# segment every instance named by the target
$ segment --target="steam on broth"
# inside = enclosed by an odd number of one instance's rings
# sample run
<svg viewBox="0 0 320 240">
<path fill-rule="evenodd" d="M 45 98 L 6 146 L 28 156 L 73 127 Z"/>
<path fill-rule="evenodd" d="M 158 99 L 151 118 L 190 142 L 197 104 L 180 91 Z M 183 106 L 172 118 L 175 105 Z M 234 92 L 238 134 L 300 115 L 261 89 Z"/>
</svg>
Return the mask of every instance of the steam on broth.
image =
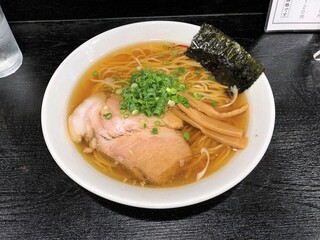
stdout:
<svg viewBox="0 0 320 240">
<path fill-rule="evenodd" d="M 248 123 L 248 103 L 244 93 L 238 94 L 236 90 L 230 93 L 227 87 L 218 83 L 213 75 L 205 69 L 197 62 L 185 56 L 186 46 L 173 43 L 151 41 L 125 47 L 107 55 L 90 67 L 81 78 L 73 93 L 69 103 L 68 116 L 69 131 L 72 139 L 77 142 L 75 145 L 84 158 L 98 170 L 113 178 L 130 184 L 154 187 L 169 187 L 178 186 L 194 182 L 215 172 L 225 164 L 235 155 L 237 151 L 246 147 L 247 141 L 245 134 Z M 125 94 L 135 86 L 132 82 L 134 75 L 142 76 L 144 70 L 146 74 L 154 74 L 155 78 L 163 76 L 170 76 L 176 87 L 166 87 L 167 98 L 163 108 L 164 112 L 155 116 L 147 116 L 142 108 L 136 109 L 124 106 Z M 99 135 L 97 126 L 82 135 L 82 140 L 77 140 L 78 135 L 74 134 L 75 125 L 70 124 L 70 118 L 75 116 L 75 112 L 79 106 L 84 106 L 84 101 L 98 95 L 103 92 L 103 103 L 97 111 L 104 127 L 112 121 L 124 122 L 133 120 L 140 124 L 139 128 L 123 133 L 111 133 L 111 138 Z M 166 170 L 155 178 L 150 177 L 154 170 L 150 168 L 147 173 L 142 169 L 138 169 L 137 165 L 128 167 L 127 162 L 114 156 L 113 146 L 107 148 L 109 150 L 102 150 L 104 142 L 116 141 L 145 131 L 146 134 L 137 138 L 142 141 L 144 151 L 154 151 L 153 157 L 147 160 Z M 145 136 L 149 136 L 152 141 L 157 141 L 164 133 L 168 133 L 172 138 L 181 141 L 179 149 L 174 148 L 175 140 L 167 154 L 182 152 L 184 156 L 173 163 L 168 168 L 161 166 L 163 159 L 158 158 L 156 146 L 148 145 Z M 184 124 L 180 127 L 173 127 L 165 123 L 168 112 L 172 113 L 171 117 L 180 119 Z M 121 155 L 123 150 L 128 151 L 128 159 L 135 155 L 130 150 L 130 143 L 128 148 L 121 148 Z M 174 100 L 182 97 L 188 104 L 184 105 L 182 101 Z M 182 148 L 189 148 L 191 153 L 183 152 Z M 92 108 L 93 104 L 87 101 L 87 105 Z M 119 109 L 113 111 L 114 103 Z M 127 141 L 119 141 L 123 146 Z M 155 97 L 155 101 L 160 100 Z"/>
</svg>

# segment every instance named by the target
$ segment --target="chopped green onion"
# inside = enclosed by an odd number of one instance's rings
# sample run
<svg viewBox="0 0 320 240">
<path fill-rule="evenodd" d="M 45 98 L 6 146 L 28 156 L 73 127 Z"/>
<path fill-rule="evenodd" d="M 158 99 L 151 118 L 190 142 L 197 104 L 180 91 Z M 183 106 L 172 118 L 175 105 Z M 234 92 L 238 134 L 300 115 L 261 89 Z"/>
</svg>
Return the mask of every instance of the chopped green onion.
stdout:
<svg viewBox="0 0 320 240">
<path fill-rule="evenodd" d="M 98 71 L 93 71 L 92 74 L 93 77 L 98 77 L 99 74 Z"/>
<path fill-rule="evenodd" d="M 107 120 L 113 119 L 111 118 L 113 117 L 111 113 L 105 113 L 107 114 L 103 114 L 103 117 Z"/>
<path fill-rule="evenodd" d="M 173 50 L 173 52 L 172 50 L 170 54 L 173 56 L 175 56 L 179 53 L 178 52 L 177 50 Z"/>
<path fill-rule="evenodd" d="M 175 101 L 171 100 L 169 100 L 168 103 L 169 106 L 171 107 L 175 106 Z"/>
<path fill-rule="evenodd" d="M 158 128 L 152 128 L 152 134 L 158 134 Z"/>
<path fill-rule="evenodd" d="M 212 106 L 216 106 L 219 102 L 215 100 L 212 100 L 211 103 Z"/>
<path fill-rule="evenodd" d="M 122 94 L 123 90 L 123 89 L 120 88 L 116 90 L 115 93 L 119 95 Z"/>
<path fill-rule="evenodd" d="M 179 103 L 185 106 L 186 107 L 190 107 L 190 105 L 187 99 L 188 98 L 183 97 L 185 96 L 177 95 L 178 103 Z"/>
<path fill-rule="evenodd" d="M 201 70 L 197 70 L 194 72 L 198 75 L 199 75 L 203 72 Z"/>
<path fill-rule="evenodd" d="M 185 84 L 178 84 L 177 86 L 179 91 L 185 91 L 186 89 L 186 88 Z"/>
<path fill-rule="evenodd" d="M 211 80 L 215 80 L 215 77 L 213 75 L 209 75 L 208 79 Z"/>
<path fill-rule="evenodd" d="M 169 101 L 171 100 L 173 102 L 176 104 L 177 103 L 179 103 L 178 98 L 178 97 L 179 96 L 175 95 L 174 96 L 173 95 Z M 169 102 L 168 103 L 169 105 Z"/>
<path fill-rule="evenodd" d="M 147 128 L 147 124 L 145 122 L 143 125 L 144 128 Z"/>
<path fill-rule="evenodd" d="M 177 71 L 178 69 L 178 72 L 183 73 L 185 72 L 185 68 L 183 67 L 178 67 Z"/>
<path fill-rule="evenodd" d="M 170 89 L 170 94 L 174 95 L 175 94 L 177 93 L 177 89 L 173 88 Z"/>
<path fill-rule="evenodd" d="M 197 98 L 195 99 L 200 100 L 202 97 L 202 95 L 198 93 L 194 92 L 196 93 L 193 93 L 194 98 Z"/>
<path fill-rule="evenodd" d="M 153 123 L 157 126 L 160 126 L 161 122 L 158 120 L 157 120 Z"/>
<path fill-rule="evenodd" d="M 175 104 L 180 103 L 184 105 L 188 103 L 187 99 L 182 96 L 178 97 L 179 91 L 185 91 L 187 87 L 183 84 L 178 82 L 178 76 L 176 73 L 178 70 L 168 74 L 162 70 L 152 69 L 142 69 L 142 70 L 133 72 L 129 80 L 129 84 L 121 87 L 122 91 L 121 95 L 124 99 L 121 103 L 121 109 L 127 111 L 132 114 L 139 112 L 144 114 L 147 116 L 161 116 L 168 109 L 168 105 L 172 107 Z M 178 71 L 183 71 L 182 68 Z"/>
<path fill-rule="evenodd" d="M 140 113 L 139 110 L 136 109 L 134 110 L 130 113 L 134 116 L 138 115 Z"/>
<path fill-rule="evenodd" d="M 131 88 L 137 88 L 138 86 L 138 84 L 136 83 L 132 83 L 131 86 Z"/>
<path fill-rule="evenodd" d="M 186 140 L 186 141 L 190 141 L 190 133 L 188 132 L 184 132 L 183 135 Z"/>
<path fill-rule="evenodd" d="M 166 88 L 166 91 L 171 94 L 174 95 L 177 93 L 177 89 L 173 88 Z"/>
<path fill-rule="evenodd" d="M 170 46 L 168 45 L 163 45 L 162 48 L 166 50 L 170 48 Z"/>
</svg>

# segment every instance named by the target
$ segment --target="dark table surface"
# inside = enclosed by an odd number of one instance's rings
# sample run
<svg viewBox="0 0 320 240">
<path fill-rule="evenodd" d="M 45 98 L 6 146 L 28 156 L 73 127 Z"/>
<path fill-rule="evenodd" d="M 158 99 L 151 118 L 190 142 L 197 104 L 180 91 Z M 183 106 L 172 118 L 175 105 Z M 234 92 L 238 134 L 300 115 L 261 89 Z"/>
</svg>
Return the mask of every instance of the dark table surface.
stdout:
<svg viewBox="0 0 320 240">
<path fill-rule="evenodd" d="M 87 20 L 31 21 L 11 22 L 11 27 L 24 55 L 23 66 L 14 74 L 0 80 L 0 239 L 174 239 L 320 239 L 320 150 L 319 146 L 320 126 L 320 62 L 316 62 L 312 56 L 320 47 L 320 33 L 264 33 L 265 13 L 238 14 L 194 16 L 109 18 Z M 167 210 L 152 210 L 129 207 L 103 199 L 85 190 L 70 179 L 57 165 L 49 153 L 43 138 L 40 117 L 42 100 L 47 85 L 56 68 L 69 53 L 85 41 L 102 32 L 124 24 L 148 20 L 175 20 L 199 25 L 205 22 L 213 24 L 238 41 L 265 66 L 265 72 L 274 93 L 276 108 L 276 122 L 272 141 L 263 159 L 248 177 L 232 189 L 213 199 L 192 206 Z"/>
</svg>

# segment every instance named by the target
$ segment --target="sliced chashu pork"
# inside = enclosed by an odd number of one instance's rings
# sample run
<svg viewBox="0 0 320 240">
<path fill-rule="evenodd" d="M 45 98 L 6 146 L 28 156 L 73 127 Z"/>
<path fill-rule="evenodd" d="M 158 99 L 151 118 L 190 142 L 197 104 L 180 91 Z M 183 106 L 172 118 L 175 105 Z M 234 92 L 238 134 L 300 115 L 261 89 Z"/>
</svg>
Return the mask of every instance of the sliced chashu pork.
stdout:
<svg viewBox="0 0 320 240">
<path fill-rule="evenodd" d="M 70 116 L 68 122 L 69 132 L 72 140 L 78 143 L 84 139 L 89 142 L 94 142 L 90 146 L 111 157 L 128 169 L 138 178 L 142 180 L 146 180 L 158 184 L 162 184 L 170 180 L 179 167 L 180 161 L 185 159 L 192 154 L 189 146 L 182 137 L 175 129 L 181 129 L 184 122 L 169 111 L 161 118 L 152 117 L 148 118 L 143 115 L 124 117 L 120 114 L 120 105 L 121 97 L 117 95 L 111 96 L 108 100 L 104 94 L 100 93 L 92 96 L 83 101 L 74 111 Z M 107 112 L 112 113 L 112 118 L 107 120 L 102 116 Z M 154 127 L 158 127 L 158 134 L 152 134 L 150 130 Z"/>
<path fill-rule="evenodd" d="M 111 157 L 115 159 L 132 172 L 138 178 L 142 180 L 147 180 L 158 184 L 162 184 L 170 180 L 180 166 L 180 160 L 183 160 L 191 154 L 190 149 L 183 138 L 178 135 L 175 130 L 165 127 L 160 127 L 158 130 L 158 134 L 152 134 L 150 129 L 144 129 L 133 133 L 120 136 L 115 138 L 110 141 L 105 139 L 101 136 L 98 136 L 97 140 L 100 145 L 99 150 Z"/>
</svg>

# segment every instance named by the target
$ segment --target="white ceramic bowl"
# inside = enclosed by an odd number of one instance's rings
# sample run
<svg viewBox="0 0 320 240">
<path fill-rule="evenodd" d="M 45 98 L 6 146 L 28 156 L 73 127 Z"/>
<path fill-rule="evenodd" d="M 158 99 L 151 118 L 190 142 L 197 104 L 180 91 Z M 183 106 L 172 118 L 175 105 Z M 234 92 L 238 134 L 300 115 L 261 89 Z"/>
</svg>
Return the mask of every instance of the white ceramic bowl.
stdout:
<svg viewBox="0 0 320 240">
<path fill-rule="evenodd" d="M 239 153 L 221 169 L 212 175 L 192 184 L 174 188 L 154 189 L 131 186 L 114 180 L 99 172 L 83 159 L 69 138 L 66 125 L 66 118 L 67 106 L 71 94 L 79 78 L 86 70 L 91 65 L 102 56 L 120 47 L 139 42 L 154 40 L 162 40 L 185 44 L 190 44 L 192 38 L 199 29 L 199 26 L 179 22 L 159 21 L 152 21 L 130 24 L 107 31 L 87 41 L 75 50 L 62 62 L 53 75 L 48 85 L 43 99 L 41 120 L 44 137 L 49 150 L 55 161 L 68 176 L 84 188 L 106 199 L 131 206 L 160 209 L 186 206 L 204 201 L 214 197 L 228 190 L 237 184 L 253 170 L 262 158 L 270 142 L 273 132 L 275 117 L 275 109 L 272 91 L 265 75 L 261 76 L 247 92 L 250 105 L 250 120 L 248 132 L 249 144 L 247 148 Z"/>
</svg>

